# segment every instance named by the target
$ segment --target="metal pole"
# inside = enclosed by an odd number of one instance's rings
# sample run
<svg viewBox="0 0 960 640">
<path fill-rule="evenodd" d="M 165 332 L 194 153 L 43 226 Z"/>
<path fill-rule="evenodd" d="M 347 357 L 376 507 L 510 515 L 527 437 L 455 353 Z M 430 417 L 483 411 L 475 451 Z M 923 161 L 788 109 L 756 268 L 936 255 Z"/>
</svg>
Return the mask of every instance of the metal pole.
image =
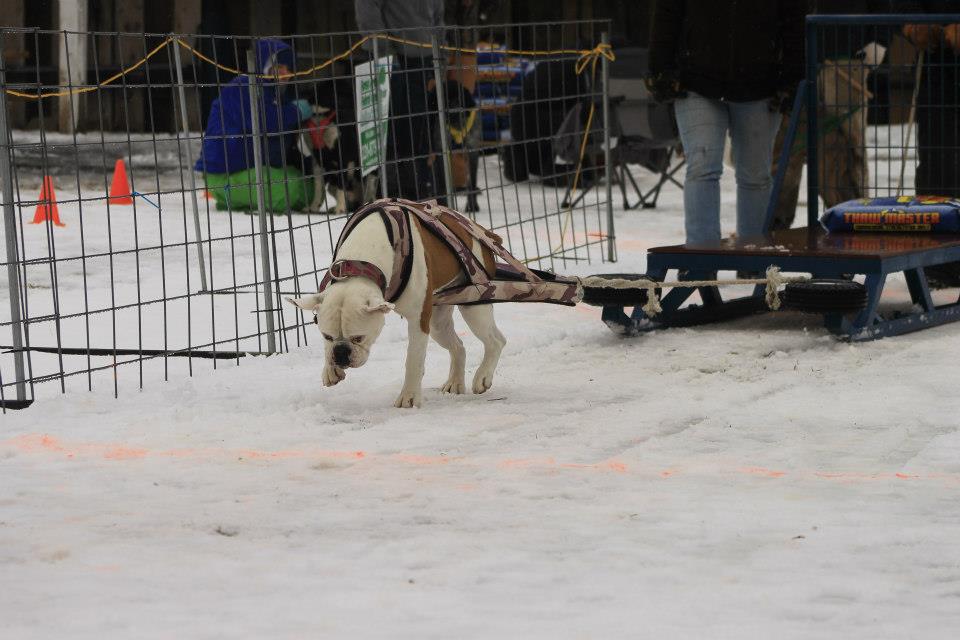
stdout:
<svg viewBox="0 0 960 640">
<path fill-rule="evenodd" d="M 614 223 L 612 185 L 612 152 L 611 148 L 609 96 L 609 59 L 604 55 L 601 62 L 602 66 L 602 103 L 604 146 L 604 164 L 607 223 L 607 259 L 611 262 L 616 262 L 615 227 Z M 601 37 L 602 44 L 609 44 L 609 36 L 608 32 L 602 32 Z"/>
<path fill-rule="evenodd" d="M 261 138 L 256 76 L 261 72 L 257 69 L 253 50 L 248 50 L 247 55 L 247 61 L 248 71 L 250 75 L 248 85 L 251 109 L 251 120 L 253 143 L 253 155 L 257 188 L 257 202 L 260 233 L 261 255 L 261 265 L 263 281 L 265 318 L 267 337 L 268 352 L 276 353 L 276 342 L 275 338 L 272 283 L 270 251 L 264 193 L 264 179 L 261 155 Z"/>
<path fill-rule="evenodd" d="M 451 208 L 456 209 L 457 205 L 453 181 L 450 151 L 450 145 L 448 137 L 445 88 L 446 84 L 443 73 L 442 65 L 443 61 L 440 56 L 440 47 L 436 30 L 431 35 L 432 53 L 435 78 L 435 89 L 437 98 L 438 116 L 440 131 L 442 158 L 444 173 L 447 202 Z"/>
<path fill-rule="evenodd" d="M 901 163 L 896 193 L 898 197 L 902 194 L 904 182 L 905 170 L 908 154 L 912 141 L 914 122 L 916 118 L 916 114 L 924 61 L 925 50 L 921 49 L 918 55 L 914 78 L 914 84 L 910 106 L 906 136 L 906 140 L 901 155 Z"/>
<path fill-rule="evenodd" d="M 380 190 L 382 199 L 388 197 L 388 187 L 385 152 L 385 145 L 381 142 L 379 125 L 381 116 L 388 118 L 389 114 L 389 107 L 387 114 L 380 114 L 380 107 L 379 66 L 379 39 L 375 34 L 372 38 L 372 51 L 373 59 L 372 64 L 374 95 L 374 129 L 376 138 L 378 162 L 380 175 Z"/>
<path fill-rule="evenodd" d="M 3 195 L 4 234 L 6 242 L 6 255 L 11 321 L 12 345 L 14 349 L 14 358 L 17 400 L 26 401 L 24 357 L 23 356 L 23 328 L 20 303 L 19 258 L 18 253 L 12 172 L 10 161 L 10 147 L 11 141 L 7 116 L 5 68 L 2 49 L 0 52 L 0 177 Z"/>
<path fill-rule="evenodd" d="M 818 147 L 818 100 L 819 96 L 818 83 L 819 69 L 818 65 L 817 24 L 811 21 L 808 15 L 806 27 L 807 119 L 807 154 L 808 214 L 807 218 L 808 230 L 817 229 L 819 214 L 819 170 Z"/>
<path fill-rule="evenodd" d="M 209 291 L 206 271 L 206 264 L 202 242 L 201 227 L 195 174 L 190 165 L 192 154 L 183 76 L 180 51 L 180 46 L 175 38 L 172 42 L 173 54 L 178 87 L 178 97 L 181 120 L 181 126 L 187 151 L 187 171 L 189 176 L 197 253 L 201 279 L 201 291 Z"/>
</svg>

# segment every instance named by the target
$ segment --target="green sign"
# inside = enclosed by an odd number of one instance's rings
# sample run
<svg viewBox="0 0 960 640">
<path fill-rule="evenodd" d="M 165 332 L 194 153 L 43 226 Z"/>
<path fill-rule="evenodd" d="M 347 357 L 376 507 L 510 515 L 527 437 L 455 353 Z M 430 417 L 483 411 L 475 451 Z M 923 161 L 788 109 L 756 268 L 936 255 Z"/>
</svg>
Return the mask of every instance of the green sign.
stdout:
<svg viewBox="0 0 960 640">
<path fill-rule="evenodd" d="M 362 175 L 366 175 L 379 167 L 385 159 L 387 137 L 390 93 L 390 70 L 392 63 L 392 55 L 377 60 L 375 72 L 373 61 L 361 64 L 355 66 L 355 80 L 356 102 L 358 106 L 357 119 Z"/>
</svg>

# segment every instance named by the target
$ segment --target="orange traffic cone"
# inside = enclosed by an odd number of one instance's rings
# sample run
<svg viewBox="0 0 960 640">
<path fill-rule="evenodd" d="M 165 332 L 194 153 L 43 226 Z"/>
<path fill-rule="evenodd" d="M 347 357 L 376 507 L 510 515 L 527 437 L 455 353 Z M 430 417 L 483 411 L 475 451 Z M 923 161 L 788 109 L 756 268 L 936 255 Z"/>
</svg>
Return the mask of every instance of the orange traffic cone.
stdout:
<svg viewBox="0 0 960 640">
<path fill-rule="evenodd" d="M 109 203 L 115 205 L 125 205 L 133 203 L 132 195 L 130 189 L 125 164 L 122 158 L 116 161 L 114 171 L 109 197 Z"/>
<path fill-rule="evenodd" d="M 51 219 L 53 224 L 59 227 L 67 226 L 60 221 L 58 207 L 52 177 L 46 175 L 43 180 L 41 191 L 38 198 L 39 201 L 32 224 L 41 224 Z"/>
</svg>

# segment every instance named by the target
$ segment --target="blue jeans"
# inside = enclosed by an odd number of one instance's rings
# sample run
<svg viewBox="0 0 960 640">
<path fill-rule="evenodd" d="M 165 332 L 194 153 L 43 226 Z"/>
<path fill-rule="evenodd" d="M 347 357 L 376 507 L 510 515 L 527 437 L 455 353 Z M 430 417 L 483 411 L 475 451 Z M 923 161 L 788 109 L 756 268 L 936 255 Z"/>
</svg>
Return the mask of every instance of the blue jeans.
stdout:
<svg viewBox="0 0 960 640">
<path fill-rule="evenodd" d="M 781 119 L 780 114 L 771 110 L 766 100 L 736 103 L 710 99 L 690 91 L 687 97 L 677 101 L 675 107 L 679 131 L 687 163 L 684 196 L 686 240 L 688 245 L 712 244 L 720 241 L 720 179 L 723 169 L 723 156 L 726 131 L 730 130 L 737 188 L 737 233 L 739 238 L 751 238 L 761 234 L 772 185 L 771 168 L 774 141 Z"/>
</svg>

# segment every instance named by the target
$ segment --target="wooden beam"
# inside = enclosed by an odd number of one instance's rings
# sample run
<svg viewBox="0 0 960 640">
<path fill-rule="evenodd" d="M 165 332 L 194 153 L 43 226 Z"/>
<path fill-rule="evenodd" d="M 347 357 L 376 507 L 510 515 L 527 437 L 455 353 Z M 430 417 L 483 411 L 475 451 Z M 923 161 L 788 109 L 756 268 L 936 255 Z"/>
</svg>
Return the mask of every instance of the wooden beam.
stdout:
<svg viewBox="0 0 960 640">
<path fill-rule="evenodd" d="M 143 89 L 129 89 L 122 92 L 112 92 L 125 102 L 119 105 L 116 111 L 118 121 L 116 125 L 122 128 L 128 126 L 131 131 L 140 131 L 144 129 L 145 119 L 145 97 Z M 118 0 L 116 4 L 117 29 L 122 33 L 139 34 L 144 32 L 144 0 Z M 118 44 L 118 62 L 122 67 L 126 67 L 140 60 L 145 54 L 143 37 L 135 35 L 121 35 Z"/>
<path fill-rule="evenodd" d="M 87 64 L 87 37 L 75 34 L 64 34 L 59 37 L 59 84 L 62 89 L 77 88 L 83 85 Z M 84 0 L 59 0 L 59 30 L 75 32 L 86 31 L 88 27 L 88 2 Z M 58 98 L 58 121 L 59 131 L 69 133 L 74 131 L 74 127 L 80 125 L 80 98 L 75 95 Z"/>
<path fill-rule="evenodd" d="M 23 34 L 17 33 L 5 33 L 0 41 L 0 52 L 6 69 L 36 64 L 35 60 L 28 59 Z M 3 0 L 0 4 L 0 25 L 12 27 L 23 27 L 25 18 L 25 0 Z M 8 100 L 9 122 L 12 127 L 25 127 L 25 100 Z"/>
<path fill-rule="evenodd" d="M 173 7 L 173 30 L 177 35 L 196 34 L 201 21 L 201 0 L 174 0 Z M 198 64 L 208 64 L 201 61 L 194 61 L 191 53 L 181 48 L 181 61 L 184 67 L 184 79 L 186 86 L 188 124 L 191 130 L 202 130 L 203 125 L 196 93 L 197 89 L 188 85 L 193 81 L 193 74 L 188 71 L 189 67 L 196 62 Z M 194 38 L 186 38 L 187 42 L 193 46 L 197 44 Z"/>
</svg>

